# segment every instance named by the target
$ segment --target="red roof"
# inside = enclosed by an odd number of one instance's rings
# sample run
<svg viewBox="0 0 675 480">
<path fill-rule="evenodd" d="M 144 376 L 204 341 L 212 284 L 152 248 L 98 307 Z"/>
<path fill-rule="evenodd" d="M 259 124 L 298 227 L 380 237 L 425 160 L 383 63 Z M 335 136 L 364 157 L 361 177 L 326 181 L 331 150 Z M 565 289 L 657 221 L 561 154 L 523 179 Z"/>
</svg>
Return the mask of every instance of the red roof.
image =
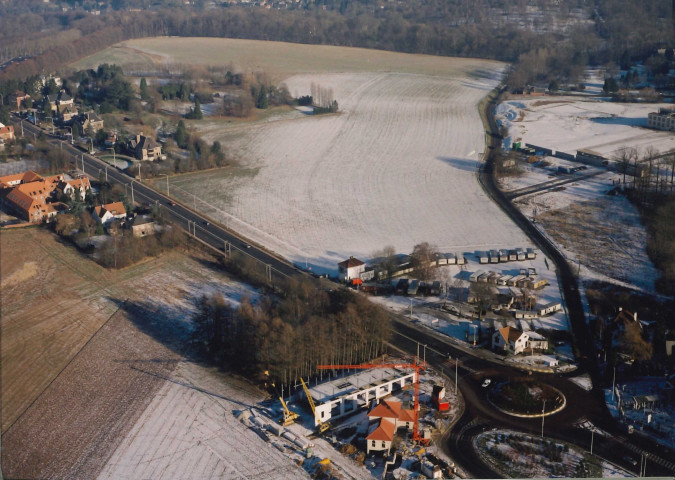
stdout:
<svg viewBox="0 0 675 480">
<path fill-rule="evenodd" d="M 366 263 L 353 257 L 353 256 L 349 258 L 349 259 L 339 263 L 338 266 L 341 267 L 346 268 L 350 268 L 360 266 L 365 264 Z"/>
<path fill-rule="evenodd" d="M 401 403 L 399 402 L 383 400 L 380 404 L 376 405 L 368 414 L 369 417 L 384 418 L 389 418 L 398 419 L 401 411 Z"/>
<path fill-rule="evenodd" d="M 500 329 L 499 331 L 503 338 L 508 342 L 515 342 L 519 339 L 523 332 L 509 326 L 507 326 Z"/>
<path fill-rule="evenodd" d="M 382 418 L 380 421 L 379 425 L 371 434 L 367 436 L 367 440 L 371 440 L 392 441 L 395 433 L 396 428 L 394 423 L 389 420 Z"/>
<path fill-rule="evenodd" d="M 408 422 L 413 422 L 414 420 L 414 410 L 410 409 L 402 409 L 399 415 L 398 420 Z"/>
</svg>

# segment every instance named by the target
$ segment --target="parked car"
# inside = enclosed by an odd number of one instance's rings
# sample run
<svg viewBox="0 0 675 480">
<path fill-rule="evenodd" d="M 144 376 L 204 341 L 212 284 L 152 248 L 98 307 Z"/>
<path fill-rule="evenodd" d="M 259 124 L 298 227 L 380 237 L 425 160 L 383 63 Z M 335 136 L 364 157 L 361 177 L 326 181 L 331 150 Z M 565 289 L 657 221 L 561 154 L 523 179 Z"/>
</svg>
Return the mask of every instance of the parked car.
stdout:
<svg viewBox="0 0 675 480">
<path fill-rule="evenodd" d="M 482 382 L 482 387 L 484 388 L 489 386 L 491 382 L 491 379 L 485 379 L 483 383 Z"/>
</svg>

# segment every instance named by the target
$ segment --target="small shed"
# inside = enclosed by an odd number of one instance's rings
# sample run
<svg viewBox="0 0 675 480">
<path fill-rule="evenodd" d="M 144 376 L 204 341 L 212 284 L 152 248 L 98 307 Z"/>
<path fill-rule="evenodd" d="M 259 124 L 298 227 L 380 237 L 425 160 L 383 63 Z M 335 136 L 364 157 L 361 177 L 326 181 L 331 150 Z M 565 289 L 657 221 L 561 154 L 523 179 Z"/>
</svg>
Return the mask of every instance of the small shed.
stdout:
<svg viewBox="0 0 675 480">
<path fill-rule="evenodd" d="M 518 319 L 533 319 L 538 317 L 537 312 L 533 311 L 519 310 L 514 310 L 513 313 L 515 318 Z"/>
<path fill-rule="evenodd" d="M 509 286 L 517 286 L 518 282 L 522 280 L 528 278 L 524 275 L 517 275 L 508 279 L 507 284 Z"/>
<path fill-rule="evenodd" d="M 526 255 L 527 259 L 535 259 L 536 257 L 536 253 L 535 253 L 533 248 L 527 248 L 526 251 Z"/>
<path fill-rule="evenodd" d="M 156 230 L 156 223 L 151 218 L 144 215 L 140 215 L 135 217 L 132 225 L 132 233 L 134 237 L 142 237 L 154 235 Z"/>
<path fill-rule="evenodd" d="M 465 265 L 466 263 L 466 259 L 463 254 L 457 254 L 456 257 L 456 264 L 459 265 Z"/>
<path fill-rule="evenodd" d="M 541 316 L 548 315 L 556 312 L 562 310 L 562 304 L 559 302 L 552 302 L 539 307 L 538 308 L 538 315 Z"/>
<path fill-rule="evenodd" d="M 548 282 L 544 279 L 530 278 L 527 283 L 526 287 L 532 290 L 535 290 L 543 288 L 547 285 L 548 285 Z"/>
<path fill-rule="evenodd" d="M 480 264 L 485 264 L 489 263 L 489 256 L 487 252 L 485 251 L 476 251 L 476 257 L 477 257 Z"/>
<path fill-rule="evenodd" d="M 509 260 L 508 255 L 508 250 L 504 249 L 500 249 L 499 252 L 499 262 L 506 262 Z"/>
<path fill-rule="evenodd" d="M 446 264 L 450 265 L 454 265 L 457 263 L 457 259 L 454 253 L 445 253 L 444 255 L 446 259 Z"/>
<path fill-rule="evenodd" d="M 509 275 L 503 275 L 497 280 L 497 284 L 501 286 L 505 286 L 508 285 L 509 279 L 510 281 L 513 277 Z"/>
<path fill-rule="evenodd" d="M 473 283 L 477 282 L 479 277 L 485 273 L 483 270 L 478 270 L 470 275 L 469 280 L 469 281 Z"/>
<path fill-rule="evenodd" d="M 430 294 L 436 296 L 440 295 L 441 291 L 441 282 L 439 281 L 434 281 L 432 284 L 430 291 Z"/>
<path fill-rule="evenodd" d="M 501 276 L 501 274 L 494 272 L 490 272 L 487 278 L 487 283 L 495 285 L 497 285 L 498 281 L 498 280 Z"/>
<path fill-rule="evenodd" d="M 526 255 L 525 251 L 521 248 L 517 248 L 516 251 L 517 260 L 520 261 L 526 260 Z"/>
<path fill-rule="evenodd" d="M 489 253 L 489 263 L 499 263 L 499 251 L 497 250 L 490 250 Z"/>
<path fill-rule="evenodd" d="M 447 258 L 444 254 L 438 253 L 436 253 L 435 256 L 436 264 L 439 266 L 448 264 Z"/>
<path fill-rule="evenodd" d="M 419 287 L 419 281 L 417 280 L 412 280 L 409 285 L 407 290 L 407 294 L 410 295 L 417 295 Z"/>
<path fill-rule="evenodd" d="M 516 250 L 509 250 L 508 253 L 508 261 L 516 261 L 518 260 L 518 256 Z"/>
<path fill-rule="evenodd" d="M 488 276 L 491 274 L 488 272 L 484 272 L 486 273 L 482 273 L 477 279 L 477 282 L 482 283 L 487 283 L 488 279 Z"/>
</svg>

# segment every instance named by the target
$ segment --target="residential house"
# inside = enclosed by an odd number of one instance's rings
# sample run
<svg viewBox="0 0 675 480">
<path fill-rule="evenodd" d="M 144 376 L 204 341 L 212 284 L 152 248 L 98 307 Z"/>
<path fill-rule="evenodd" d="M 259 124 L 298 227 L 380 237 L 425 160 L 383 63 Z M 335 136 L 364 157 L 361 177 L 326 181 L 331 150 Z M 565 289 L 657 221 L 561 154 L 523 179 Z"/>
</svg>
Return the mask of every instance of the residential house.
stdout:
<svg viewBox="0 0 675 480">
<path fill-rule="evenodd" d="M 44 180 L 44 178 L 38 174 L 32 171 L 27 171 L 18 174 L 14 174 L 0 177 L 0 190 L 13 187 L 23 183 L 27 183 Z"/>
<path fill-rule="evenodd" d="M 126 210 L 122 202 L 114 202 L 109 204 L 99 205 L 94 207 L 93 214 L 94 218 L 104 225 L 106 225 L 115 220 L 124 220 L 126 217 Z"/>
<path fill-rule="evenodd" d="M 90 127 L 94 133 L 104 128 L 104 122 L 95 112 L 91 112 L 81 114 L 77 117 L 77 121 L 80 127 L 80 132 L 87 132 Z"/>
<path fill-rule="evenodd" d="M 511 352 L 514 354 L 519 354 L 527 348 L 528 344 L 529 335 L 519 330 L 509 326 L 500 329 L 495 332 L 492 337 L 492 350 L 500 350 L 506 352 Z"/>
<path fill-rule="evenodd" d="M 91 185 L 87 177 L 80 178 L 66 181 L 62 179 L 58 184 L 56 190 L 59 195 L 68 195 L 72 198 L 76 195 L 78 195 L 81 201 L 85 200 L 87 191 L 91 189 Z"/>
<path fill-rule="evenodd" d="M 378 451 L 389 453 L 395 433 L 396 427 L 394 422 L 383 417 L 379 422 L 372 425 L 369 429 L 369 433 L 366 438 L 367 454 Z"/>
<path fill-rule="evenodd" d="M 154 235 L 156 231 L 156 223 L 149 217 L 144 215 L 140 215 L 135 217 L 132 226 L 132 233 L 134 237 L 143 237 L 147 236 Z"/>
<path fill-rule="evenodd" d="M 63 122 L 68 123 L 72 121 L 78 114 L 78 112 L 75 106 L 73 105 L 68 105 L 61 109 L 60 110 L 60 115 Z"/>
<path fill-rule="evenodd" d="M 414 415 L 413 409 L 403 409 L 400 402 L 392 400 L 383 400 L 368 413 L 369 420 L 385 418 L 395 423 L 397 429 L 404 427 L 409 430 L 413 429 Z"/>
<path fill-rule="evenodd" d="M 66 107 L 73 107 L 74 103 L 74 99 L 63 90 L 55 94 L 45 95 L 43 99 L 43 103 L 49 102 L 52 112 L 60 114 Z"/>
<path fill-rule="evenodd" d="M 13 94 L 10 95 L 10 104 L 14 112 L 15 111 L 22 111 L 22 104 L 25 100 L 27 103 L 31 96 L 24 92 L 16 90 Z"/>
<path fill-rule="evenodd" d="M 364 272 L 366 267 L 364 262 L 351 256 L 348 260 L 338 263 L 338 275 L 341 280 L 347 282 L 353 279 L 359 279 L 362 272 Z"/>
<path fill-rule="evenodd" d="M 14 127 L 11 125 L 5 126 L 4 124 L 0 123 L 0 139 L 4 141 L 5 142 L 9 142 L 15 140 Z"/>
<path fill-rule="evenodd" d="M 127 147 L 134 156 L 136 158 L 143 161 L 152 161 L 161 159 L 161 145 L 149 137 L 146 137 L 142 135 L 138 135 L 130 141 Z"/>
</svg>

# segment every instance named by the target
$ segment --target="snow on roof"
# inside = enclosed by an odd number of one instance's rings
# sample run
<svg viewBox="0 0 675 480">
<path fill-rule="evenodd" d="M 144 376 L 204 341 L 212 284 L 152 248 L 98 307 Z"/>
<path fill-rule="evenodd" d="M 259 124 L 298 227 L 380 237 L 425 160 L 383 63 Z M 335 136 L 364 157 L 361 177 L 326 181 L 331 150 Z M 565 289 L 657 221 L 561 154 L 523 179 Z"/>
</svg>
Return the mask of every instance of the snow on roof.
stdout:
<svg viewBox="0 0 675 480">
<path fill-rule="evenodd" d="M 396 379 L 411 375 L 415 375 L 413 371 L 400 370 L 393 368 L 377 368 L 358 371 L 352 375 L 339 377 L 329 381 L 317 384 L 309 389 L 312 397 L 316 402 L 320 403 L 328 401 L 342 396 L 351 393 Z"/>
</svg>

